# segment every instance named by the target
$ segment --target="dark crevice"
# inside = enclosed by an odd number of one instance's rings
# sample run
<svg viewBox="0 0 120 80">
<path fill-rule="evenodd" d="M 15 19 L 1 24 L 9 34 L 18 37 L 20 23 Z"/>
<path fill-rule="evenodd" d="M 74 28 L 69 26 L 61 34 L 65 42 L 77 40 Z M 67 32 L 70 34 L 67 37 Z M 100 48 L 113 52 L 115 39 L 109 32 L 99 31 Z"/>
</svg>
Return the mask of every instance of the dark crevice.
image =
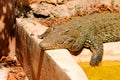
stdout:
<svg viewBox="0 0 120 80">
<path fill-rule="evenodd" d="M 37 18 L 46 18 L 51 17 L 49 15 L 47 16 L 40 14 L 33 13 L 33 15 Z"/>
</svg>

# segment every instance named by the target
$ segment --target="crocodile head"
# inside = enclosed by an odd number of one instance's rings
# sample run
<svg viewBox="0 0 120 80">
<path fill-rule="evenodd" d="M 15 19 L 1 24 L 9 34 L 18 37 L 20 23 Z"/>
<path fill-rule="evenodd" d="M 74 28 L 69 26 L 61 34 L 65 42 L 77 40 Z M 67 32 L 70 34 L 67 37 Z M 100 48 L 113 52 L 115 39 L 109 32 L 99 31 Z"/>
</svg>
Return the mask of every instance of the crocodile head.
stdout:
<svg viewBox="0 0 120 80">
<path fill-rule="evenodd" d="M 41 48 L 46 50 L 49 49 L 59 49 L 64 48 L 68 49 L 75 43 L 77 36 L 76 32 L 75 31 L 75 30 L 70 27 L 67 27 L 63 26 L 65 27 L 61 26 L 54 26 L 56 27 L 52 27 L 48 29 L 47 30 L 45 33 L 40 36 L 40 38 L 42 38 L 43 39 L 40 44 L 40 46 Z"/>
</svg>

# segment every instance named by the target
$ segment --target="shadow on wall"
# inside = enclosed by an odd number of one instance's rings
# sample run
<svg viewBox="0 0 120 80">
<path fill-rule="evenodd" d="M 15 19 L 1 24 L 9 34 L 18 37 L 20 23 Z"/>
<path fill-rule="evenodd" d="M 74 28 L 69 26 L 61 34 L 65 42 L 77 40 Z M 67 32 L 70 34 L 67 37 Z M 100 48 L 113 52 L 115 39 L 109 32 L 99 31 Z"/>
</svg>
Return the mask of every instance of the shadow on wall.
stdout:
<svg viewBox="0 0 120 80">
<path fill-rule="evenodd" d="M 28 2 L 33 0 L 16 0 L 16 5 L 20 7 L 25 6 L 29 6 L 30 2 Z"/>
<path fill-rule="evenodd" d="M 7 56 L 10 51 L 10 47 L 9 46 L 11 42 L 13 39 L 14 37 L 15 39 L 14 34 L 15 33 L 14 30 L 15 30 L 14 23 L 14 1 L 16 0 L 0 0 L 0 58 L 3 56 Z"/>
</svg>

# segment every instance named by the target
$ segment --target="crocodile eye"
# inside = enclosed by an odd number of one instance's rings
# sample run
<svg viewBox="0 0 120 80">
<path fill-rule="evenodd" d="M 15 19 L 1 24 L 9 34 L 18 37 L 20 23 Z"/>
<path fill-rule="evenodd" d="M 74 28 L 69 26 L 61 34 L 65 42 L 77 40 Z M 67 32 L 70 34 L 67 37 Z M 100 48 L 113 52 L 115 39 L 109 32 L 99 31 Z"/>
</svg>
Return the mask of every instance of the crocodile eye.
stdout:
<svg viewBox="0 0 120 80">
<path fill-rule="evenodd" d="M 63 44 L 65 42 L 62 40 L 57 42 L 59 43 L 57 44 Z"/>
<path fill-rule="evenodd" d="M 64 42 L 64 43 L 69 44 L 74 43 L 75 39 L 73 38 L 69 38 L 69 39 Z"/>
<path fill-rule="evenodd" d="M 67 30 L 60 35 L 67 35 L 69 32 L 69 30 Z"/>
<path fill-rule="evenodd" d="M 70 42 L 74 41 L 74 39 L 69 39 L 68 42 Z"/>
<path fill-rule="evenodd" d="M 68 34 L 69 30 L 65 31 L 64 35 L 65 34 Z"/>
</svg>

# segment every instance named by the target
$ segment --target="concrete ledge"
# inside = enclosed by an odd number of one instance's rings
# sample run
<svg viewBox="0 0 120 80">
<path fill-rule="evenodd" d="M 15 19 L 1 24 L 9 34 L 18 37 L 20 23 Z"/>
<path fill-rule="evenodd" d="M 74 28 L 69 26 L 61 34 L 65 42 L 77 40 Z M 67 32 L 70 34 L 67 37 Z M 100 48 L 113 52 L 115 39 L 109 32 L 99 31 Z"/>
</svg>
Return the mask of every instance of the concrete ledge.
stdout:
<svg viewBox="0 0 120 80">
<path fill-rule="evenodd" d="M 22 65 L 29 79 L 30 80 L 88 80 L 82 69 L 75 61 L 70 54 L 66 49 L 54 50 L 46 50 L 44 54 L 43 52 L 39 46 L 40 41 L 41 41 L 37 36 L 43 33 L 47 28 L 34 21 L 26 19 L 17 19 L 16 30 L 16 55 L 18 59 Z"/>
<path fill-rule="evenodd" d="M 103 61 L 120 61 L 120 41 L 118 42 L 114 42 L 106 43 L 104 44 L 104 48 Z M 89 49 L 83 49 L 83 51 L 77 56 L 73 56 L 76 62 L 89 62 L 92 55 L 92 54 Z"/>
<path fill-rule="evenodd" d="M 57 66 L 58 65 L 61 69 L 62 70 L 61 74 L 57 75 L 60 77 L 59 80 L 65 80 L 67 79 L 62 78 L 64 79 L 61 79 L 62 76 L 60 75 L 64 73 L 68 75 L 67 76 L 70 78 L 68 80 L 87 80 L 87 79 L 81 67 L 78 65 L 70 54 L 68 50 L 64 49 L 57 49 L 55 50 L 49 50 L 45 51 L 51 58 L 52 60 L 53 58 L 54 62 L 52 65 L 53 65 L 55 62 Z M 56 78 L 55 80 L 57 80 Z M 57 73 L 57 70 L 56 71 Z"/>
</svg>

